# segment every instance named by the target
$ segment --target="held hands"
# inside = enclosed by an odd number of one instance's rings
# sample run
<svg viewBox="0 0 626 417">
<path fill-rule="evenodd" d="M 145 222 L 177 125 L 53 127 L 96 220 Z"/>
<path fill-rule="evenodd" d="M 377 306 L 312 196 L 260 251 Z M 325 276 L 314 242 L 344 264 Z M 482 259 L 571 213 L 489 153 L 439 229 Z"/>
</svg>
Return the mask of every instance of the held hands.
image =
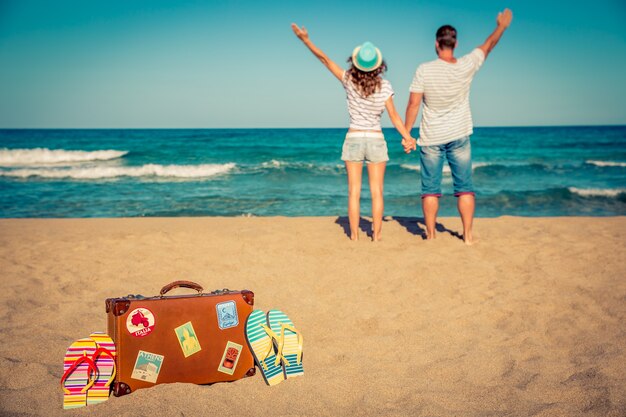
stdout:
<svg viewBox="0 0 626 417">
<path fill-rule="evenodd" d="M 505 10 L 499 13 L 498 12 L 497 21 L 497 25 L 505 29 L 508 28 L 511 23 L 513 17 L 512 12 L 510 9 L 506 8 Z"/>
<path fill-rule="evenodd" d="M 308 32 L 304 26 L 301 27 L 303 28 L 298 27 L 295 23 L 291 23 L 291 27 L 294 33 L 298 38 L 304 42 L 308 40 L 309 39 Z"/>
<path fill-rule="evenodd" d="M 411 137 L 409 138 L 403 138 L 401 143 L 404 149 L 405 153 L 409 154 L 412 151 L 416 150 L 417 146 L 417 140 Z"/>
</svg>

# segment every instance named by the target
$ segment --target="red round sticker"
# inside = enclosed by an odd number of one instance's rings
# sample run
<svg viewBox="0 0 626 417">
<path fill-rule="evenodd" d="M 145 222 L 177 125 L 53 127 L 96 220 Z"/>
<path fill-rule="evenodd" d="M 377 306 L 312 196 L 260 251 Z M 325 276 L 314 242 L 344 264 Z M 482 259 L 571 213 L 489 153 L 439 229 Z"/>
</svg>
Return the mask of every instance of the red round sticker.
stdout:
<svg viewBox="0 0 626 417">
<path fill-rule="evenodd" d="M 145 308 L 136 308 L 129 313 L 127 317 L 126 324 L 127 329 L 129 333 L 136 337 L 142 337 L 146 336 L 151 333 L 154 328 L 155 323 L 155 319 L 153 313 L 149 310 Z"/>
</svg>

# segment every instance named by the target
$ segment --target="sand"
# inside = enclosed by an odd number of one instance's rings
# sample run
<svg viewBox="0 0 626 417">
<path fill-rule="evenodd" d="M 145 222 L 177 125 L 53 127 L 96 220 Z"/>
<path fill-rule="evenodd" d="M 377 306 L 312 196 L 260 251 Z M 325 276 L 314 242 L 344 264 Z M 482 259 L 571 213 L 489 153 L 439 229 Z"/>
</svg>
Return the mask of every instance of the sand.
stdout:
<svg viewBox="0 0 626 417">
<path fill-rule="evenodd" d="M 230 416 L 626 416 L 626 217 L 600 218 L 503 218 L 476 220 L 477 246 L 467 247 L 454 235 L 460 228 L 459 219 L 442 219 L 438 240 L 426 242 L 421 237 L 424 227 L 414 219 L 390 218 L 384 223 L 382 243 L 350 242 L 345 233 L 345 218 L 138 218 L 134 219 L 0 220 L 0 267 L 2 279 L 0 314 L 0 414 L 15 416 L 192 416 L 207 415 Z M 260 376 L 211 386 L 164 384 L 82 409 L 63 411 L 60 384 L 64 351 L 73 340 L 106 329 L 104 299 L 134 293 L 155 296 L 163 285 L 177 279 L 193 280 L 208 288 L 253 289 L 258 309 L 280 308 L 289 314 L 305 336 L 304 376 L 268 388 Z"/>
</svg>

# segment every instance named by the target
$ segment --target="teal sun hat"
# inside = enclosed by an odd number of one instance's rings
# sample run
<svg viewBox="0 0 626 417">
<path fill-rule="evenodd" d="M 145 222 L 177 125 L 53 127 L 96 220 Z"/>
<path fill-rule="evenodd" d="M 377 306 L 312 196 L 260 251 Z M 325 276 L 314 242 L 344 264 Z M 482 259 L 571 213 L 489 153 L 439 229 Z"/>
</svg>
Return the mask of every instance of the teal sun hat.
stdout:
<svg viewBox="0 0 626 417">
<path fill-rule="evenodd" d="M 356 47 L 353 52 L 352 57 L 353 65 L 358 69 L 365 72 L 370 72 L 381 66 L 383 58 L 380 50 L 374 45 L 368 41 Z"/>
</svg>

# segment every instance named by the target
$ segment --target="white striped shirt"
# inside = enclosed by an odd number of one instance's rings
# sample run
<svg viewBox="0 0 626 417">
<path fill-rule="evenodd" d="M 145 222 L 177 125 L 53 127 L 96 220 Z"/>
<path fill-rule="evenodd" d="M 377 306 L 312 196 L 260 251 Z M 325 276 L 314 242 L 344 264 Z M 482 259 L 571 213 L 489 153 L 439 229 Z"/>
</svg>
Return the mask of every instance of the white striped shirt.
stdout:
<svg viewBox="0 0 626 417">
<path fill-rule="evenodd" d="M 443 60 L 439 59 L 422 64 L 418 67 L 409 90 L 416 93 L 423 93 L 423 101 L 424 105 L 420 127 L 420 137 L 417 143 L 421 146 L 437 145 L 447 143 L 470 135 L 474 132 L 469 100 L 470 85 L 475 74 L 486 59 L 481 49 L 477 48 L 470 53 L 458 59 L 456 63 L 449 63 Z"/>
<path fill-rule="evenodd" d="M 360 94 L 352 82 L 350 77 L 347 71 L 345 71 L 342 78 L 342 83 L 345 88 L 350 119 L 350 128 L 358 130 L 381 130 L 380 118 L 385 108 L 385 101 L 394 94 L 390 81 L 384 79 L 382 80 L 380 89 L 369 96 L 365 98 Z"/>
</svg>

